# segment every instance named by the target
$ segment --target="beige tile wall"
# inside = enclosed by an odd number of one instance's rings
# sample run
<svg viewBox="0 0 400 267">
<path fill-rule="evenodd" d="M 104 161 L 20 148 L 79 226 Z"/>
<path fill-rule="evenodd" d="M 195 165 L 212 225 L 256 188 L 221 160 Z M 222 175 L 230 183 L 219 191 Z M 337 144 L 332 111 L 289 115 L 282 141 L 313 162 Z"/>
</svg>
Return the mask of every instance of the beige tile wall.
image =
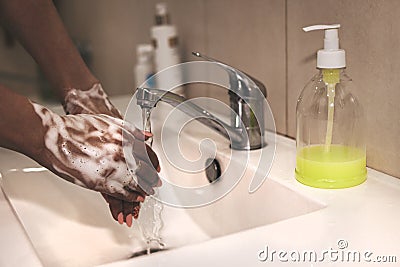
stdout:
<svg viewBox="0 0 400 267">
<path fill-rule="evenodd" d="M 241 0 L 170 0 L 166 2 L 171 14 L 172 22 L 177 25 L 181 43 L 181 53 L 184 61 L 196 59 L 189 53 L 194 50 L 203 52 L 252 74 L 267 85 L 270 103 L 276 119 L 277 130 L 281 133 L 286 133 L 285 80 L 285 2 L 281 0 L 252 0 L 245 3 Z M 108 90 L 114 94 L 122 94 L 131 92 L 134 82 L 133 69 L 136 61 L 135 54 L 135 48 L 138 43 L 150 41 L 150 28 L 154 20 L 154 7 L 158 0 L 121 0 L 110 2 L 106 0 L 94 0 L 88 1 L 70 0 L 60 2 L 60 8 L 63 19 L 73 37 L 79 40 L 91 40 L 94 58 L 93 65 L 93 70 Z M 227 101 L 227 94 L 224 89 L 198 85 L 189 87 L 189 96 L 205 96 L 210 95 Z"/>
<path fill-rule="evenodd" d="M 279 0 L 206 0 L 206 17 L 207 53 L 212 56 L 221 60 L 250 74 L 265 84 L 267 88 L 268 100 L 274 115 L 277 131 L 284 134 L 286 133 L 286 110 L 285 101 L 286 97 L 285 74 L 285 1 Z M 218 97 L 221 99 L 227 99 L 225 90 L 213 90 L 210 95 Z"/>
<path fill-rule="evenodd" d="M 294 137 L 295 133 L 295 109 L 297 97 L 305 84 L 315 72 L 315 53 L 322 45 L 322 33 L 315 32 L 306 34 L 300 30 L 304 26 L 319 23 L 342 23 L 340 34 L 342 47 L 346 49 L 348 66 L 347 71 L 358 86 L 356 93 L 363 105 L 368 119 L 368 165 L 384 172 L 400 177 L 400 140 L 398 136 L 400 132 L 400 74 L 400 29 L 399 25 L 400 1 L 394 0 L 167 0 L 173 23 L 177 25 L 181 42 L 182 57 L 184 61 L 193 60 L 189 53 L 193 50 L 198 50 L 248 72 L 266 84 L 268 92 L 268 99 L 274 114 L 278 132 Z M 134 88 L 133 68 L 136 62 L 135 50 L 136 44 L 150 41 L 150 29 L 154 19 L 154 6 L 157 0 L 118 0 L 114 1 L 102 0 L 58 0 L 62 16 L 72 36 L 78 40 L 90 40 L 93 54 L 93 70 L 111 95 L 132 93 Z M 211 96 L 227 101 L 226 92 L 221 89 L 203 86 L 192 86 L 189 92 L 190 96 Z M 24 54 L 21 59 L 31 64 Z M 0 54 L 1 60 L 6 56 Z"/>
<path fill-rule="evenodd" d="M 150 28 L 154 23 L 154 8 L 157 0 L 117 0 L 111 2 L 107 0 L 69 0 L 67 1 L 59 1 L 61 14 L 64 21 L 72 36 L 78 40 L 90 40 L 93 54 L 93 71 L 111 94 L 126 94 L 134 91 L 134 79 L 133 70 L 136 63 L 136 45 L 140 43 L 150 43 Z M 204 2 L 200 0 L 190 0 L 190 4 L 185 0 L 164 1 L 168 4 L 173 24 L 179 25 L 178 29 L 181 36 L 181 50 L 182 56 L 185 60 L 188 54 L 187 49 L 191 47 L 198 47 L 203 50 L 205 45 L 204 30 Z"/>
</svg>

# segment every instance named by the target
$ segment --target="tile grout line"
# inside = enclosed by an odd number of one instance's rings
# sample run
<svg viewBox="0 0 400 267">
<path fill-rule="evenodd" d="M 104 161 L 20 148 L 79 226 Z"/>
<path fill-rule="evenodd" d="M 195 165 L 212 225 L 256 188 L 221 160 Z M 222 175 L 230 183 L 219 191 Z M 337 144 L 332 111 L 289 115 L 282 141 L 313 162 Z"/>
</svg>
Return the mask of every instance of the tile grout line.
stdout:
<svg viewBox="0 0 400 267">
<path fill-rule="evenodd" d="M 288 92 L 289 94 L 288 81 L 288 0 L 285 0 L 285 16 L 284 20 L 285 26 L 285 132 L 287 137 L 289 134 L 289 105 L 288 97 L 289 98 Z"/>
<path fill-rule="evenodd" d="M 204 48 L 204 53 L 207 55 L 209 55 L 209 37 L 208 18 L 208 14 L 207 9 L 208 5 L 207 0 L 203 0 L 202 3 L 203 12 L 203 16 L 204 22 L 203 20 L 204 34 L 204 41 L 205 39 Z M 206 96 L 211 97 L 211 94 L 210 85 L 207 85 L 205 92 Z"/>
</svg>

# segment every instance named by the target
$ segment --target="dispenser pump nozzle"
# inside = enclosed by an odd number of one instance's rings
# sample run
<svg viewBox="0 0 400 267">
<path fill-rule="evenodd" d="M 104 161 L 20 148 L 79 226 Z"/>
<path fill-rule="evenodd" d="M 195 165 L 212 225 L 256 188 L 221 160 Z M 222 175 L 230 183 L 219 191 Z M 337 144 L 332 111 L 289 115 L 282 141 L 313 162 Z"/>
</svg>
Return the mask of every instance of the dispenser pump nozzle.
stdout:
<svg viewBox="0 0 400 267">
<path fill-rule="evenodd" d="M 345 52 L 343 49 L 339 49 L 339 45 L 338 30 L 340 28 L 340 24 L 335 24 L 331 25 L 314 25 L 302 28 L 306 32 L 317 30 L 325 30 L 324 45 L 324 49 L 319 50 L 317 54 L 317 67 L 324 69 L 332 69 L 343 68 L 346 66 L 345 57 Z"/>
</svg>

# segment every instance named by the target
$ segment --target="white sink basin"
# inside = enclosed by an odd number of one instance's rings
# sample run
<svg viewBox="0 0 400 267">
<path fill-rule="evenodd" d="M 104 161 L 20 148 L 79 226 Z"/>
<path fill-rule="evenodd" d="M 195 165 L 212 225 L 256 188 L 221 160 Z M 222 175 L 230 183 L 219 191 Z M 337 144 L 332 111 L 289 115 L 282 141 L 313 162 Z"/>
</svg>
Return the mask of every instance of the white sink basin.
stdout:
<svg viewBox="0 0 400 267">
<path fill-rule="evenodd" d="M 135 252 L 145 248 L 135 225 L 132 229 L 120 225 L 112 219 L 106 204 L 99 194 L 67 183 L 46 170 L 34 164 L 27 166 L 19 166 L 16 158 L 15 169 L 3 173 L 2 187 L 24 228 L 44 266 L 92 266 L 127 259 Z M 260 226 L 273 223 L 312 212 L 325 207 L 318 202 L 312 200 L 271 179 L 267 179 L 255 193 L 249 194 L 248 189 L 252 175 L 257 167 L 252 160 L 259 152 L 251 152 L 249 165 L 243 178 L 230 193 L 218 201 L 200 208 L 184 209 L 165 206 L 163 214 L 164 224 L 162 235 L 168 248 L 172 249 Z M 215 138 L 218 151 L 217 156 L 223 170 L 229 162 L 230 150 L 227 142 L 197 123 L 182 132 L 180 142 L 181 150 L 185 157 L 195 159 L 199 157 L 198 142 L 207 137 Z M 156 126 L 154 148 L 159 153 L 162 170 L 161 175 L 169 181 L 186 186 L 208 185 L 204 172 L 188 174 L 169 164 L 162 152 Z M 159 113 L 154 115 L 156 121 L 166 111 L 161 106 Z M 233 169 L 242 167 L 240 162 L 234 162 Z M 123 107 L 129 99 L 121 101 Z"/>
<path fill-rule="evenodd" d="M 203 207 L 186 209 L 186 211 L 207 236 L 211 238 L 217 237 L 276 222 L 322 209 L 324 205 L 294 191 L 277 181 L 267 178 L 261 187 L 255 193 L 249 193 L 249 185 L 255 171 L 265 172 L 268 166 L 257 169 L 260 151 L 252 151 L 249 158 L 248 165 L 241 180 L 228 194 L 217 201 Z M 208 129 L 196 121 L 182 131 L 180 135 L 180 146 L 182 154 L 189 159 L 198 159 L 201 155 L 198 148 L 201 140 L 208 138 L 216 141 L 217 152 L 216 158 L 220 164 L 223 172 L 230 163 L 230 174 L 241 173 L 243 162 L 238 162 L 232 159 L 228 141 Z M 176 184 L 189 187 L 204 186 L 209 184 L 204 171 L 196 173 L 186 173 L 170 164 L 163 164 L 162 169 L 166 178 Z M 157 151 L 162 163 L 167 162 L 161 150 L 156 146 Z M 155 134 L 154 144 L 160 142 L 159 135 Z M 267 147 L 262 150 L 273 150 L 273 147 Z M 222 179 L 230 179 L 229 175 L 225 175 Z M 168 129 L 163 130 L 173 132 L 177 129 Z M 232 153 L 248 153 L 246 152 L 236 151 Z"/>
</svg>

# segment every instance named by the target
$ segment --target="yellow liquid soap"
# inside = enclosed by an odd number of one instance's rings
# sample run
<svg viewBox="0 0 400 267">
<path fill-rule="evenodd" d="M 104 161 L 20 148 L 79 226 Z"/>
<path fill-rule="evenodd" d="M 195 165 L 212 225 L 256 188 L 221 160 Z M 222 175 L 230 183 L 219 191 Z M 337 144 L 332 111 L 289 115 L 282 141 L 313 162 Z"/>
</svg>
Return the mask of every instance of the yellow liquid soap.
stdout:
<svg viewBox="0 0 400 267">
<path fill-rule="evenodd" d="M 339 145 L 330 145 L 328 151 L 325 145 L 316 145 L 303 148 L 297 153 L 296 168 L 296 179 L 300 182 L 306 185 L 319 188 L 345 188 L 358 185 L 364 182 L 367 176 L 366 163 L 366 156 L 365 151 L 354 147 Z"/>
</svg>

